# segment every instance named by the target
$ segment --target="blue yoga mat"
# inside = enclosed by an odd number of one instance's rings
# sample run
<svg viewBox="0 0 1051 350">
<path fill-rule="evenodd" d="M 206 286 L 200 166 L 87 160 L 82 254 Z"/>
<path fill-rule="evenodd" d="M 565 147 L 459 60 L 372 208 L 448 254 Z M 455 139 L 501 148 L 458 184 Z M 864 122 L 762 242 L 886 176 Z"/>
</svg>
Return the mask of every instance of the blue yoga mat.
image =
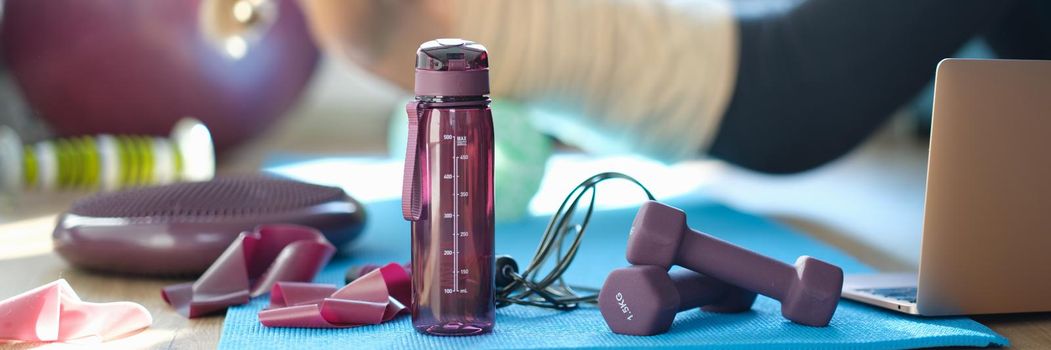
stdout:
<svg viewBox="0 0 1051 350">
<path fill-rule="evenodd" d="M 762 297 L 758 299 L 752 311 L 739 314 L 716 314 L 695 310 L 678 313 L 670 332 L 648 337 L 618 335 L 609 331 L 597 309 L 593 307 L 564 312 L 515 305 L 498 310 L 493 334 L 469 337 L 437 337 L 418 334 L 413 330 L 408 316 L 384 324 L 345 329 L 312 329 L 266 328 L 259 323 L 256 314 L 268 304 L 268 298 L 260 297 L 245 305 L 229 308 L 218 347 L 223 349 L 312 348 L 362 348 L 366 349 L 449 348 L 487 349 L 494 348 L 654 348 L 663 347 L 750 348 L 761 346 L 776 348 L 839 348 L 874 349 L 919 347 L 1008 345 L 1007 339 L 969 318 L 921 318 L 883 310 L 843 300 L 829 327 L 817 328 L 798 325 L 781 318 L 778 301 Z M 787 262 L 792 262 L 800 255 L 810 255 L 839 265 L 848 273 L 873 271 L 857 260 L 830 246 L 760 217 L 743 213 L 719 204 L 696 198 L 669 202 L 687 211 L 690 226 Z M 344 257 L 337 257 L 317 278 L 317 282 L 341 285 L 346 267 L 363 263 L 405 262 L 409 259 L 409 225 L 401 218 L 399 201 L 369 203 L 369 225 L 362 240 Z M 596 211 L 585 237 L 582 249 L 566 278 L 575 284 L 599 287 L 610 270 L 627 264 L 624 258 L 626 236 L 636 210 L 631 210 Z M 497 225 L 497 253 L 515 256 L 521 264 L 531 258 L 548 218 L 534 217 L 520 222 Z"/>
</svg>

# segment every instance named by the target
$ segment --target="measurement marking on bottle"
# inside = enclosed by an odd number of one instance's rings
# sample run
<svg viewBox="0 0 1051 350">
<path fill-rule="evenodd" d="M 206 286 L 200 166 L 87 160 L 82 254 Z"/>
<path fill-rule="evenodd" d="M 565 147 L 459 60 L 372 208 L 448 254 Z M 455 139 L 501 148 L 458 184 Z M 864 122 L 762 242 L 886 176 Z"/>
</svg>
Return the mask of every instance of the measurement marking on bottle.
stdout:
<svg viewBox="0 0 1051 350">
<path fill-rule="evenodd" d="M 454 236 L 453 239 L 453 267 L 452 271 L 454 272 L 452 276 L 453 280 L 453 290 L 460 291 L 459 280 L 459 276 L 455 273 L 460 270 L 459 263 L 459 239 Z M 453 212 L 455 216 L 459 217 L 459 200 L 455 196 L 453 199 Z M 459 177 L 459 166 L 458 162 L 453 161 L 453 178 L 455 179 Z M 456 217 L 453 221 L 453 233 L 459 232 L 459 221 Z M 452 184 L 454 194 L 459 193 L 459 181 L 454 180 Z M 450 126 L 455 132 L 456 128 L 455 117 L 450 116 Z M 457 159 L 457 147 L 453 146 L 452 151 L 454 160 Z M 451 133 L 450 135 L 449 135 L 452 140 Z"/>
</svg>

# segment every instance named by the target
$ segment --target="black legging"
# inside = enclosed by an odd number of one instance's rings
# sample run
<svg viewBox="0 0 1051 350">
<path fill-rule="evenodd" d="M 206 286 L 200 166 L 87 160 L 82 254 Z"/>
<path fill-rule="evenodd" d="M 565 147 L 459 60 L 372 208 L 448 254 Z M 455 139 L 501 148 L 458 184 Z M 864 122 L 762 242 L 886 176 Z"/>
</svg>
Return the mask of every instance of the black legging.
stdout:
<svg viewBox="0 0 1051 350">
<path fill-rule="evenodd" d="M 967 0 L 809 0 L 783 11 L 756 13 L 748 8 L 756 3 L 745 1 L 736 3 L 740 32 L 740 60 L 735 91 L 710 151 L 713 156 L 747 168 L 770 173 L 790 173 L 810 169 L 839 157 L 854 148 L 880 127 L 892 113 L 920 91 L 929 81 L 939 61 L 953 54 L 972 38 L 984 34 L 997 55 L 1007 58 L 1048 58 L 1051 53 L 1051 4 L 1043 1 Z"/>
</svg>

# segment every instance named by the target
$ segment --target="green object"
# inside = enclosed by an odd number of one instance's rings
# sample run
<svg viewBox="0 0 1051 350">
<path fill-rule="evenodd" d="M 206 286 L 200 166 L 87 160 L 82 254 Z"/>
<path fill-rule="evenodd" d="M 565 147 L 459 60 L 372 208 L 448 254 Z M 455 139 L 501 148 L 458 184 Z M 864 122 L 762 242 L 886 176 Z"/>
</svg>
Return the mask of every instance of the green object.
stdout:
<svg viewBox="0 0 1051 350">
<path fill-rule="evenodd" d="M 524 217 L 528 212 L 529 203 L 541 184 L 548 157 L 552 154 L 552 140 L 532 126 L 530 112 L 520 104 L 502 100 L 495 100 L 491 105 L 494 122 L 494 131 L 495 141 L 494 152 L 495 217 L 498 222 L 514 221 Z M 391 116 L 388 139 L 389 152 L 392 158 L 404 159 L 407 137 L 407 116 L 404 108 L 397 108 Z"/>
<path fill-rule="evenodd" d="M 79 138 L 80 146 L 85 152 L 84 163 L 86 180 L 84 184 L 86 188 L 98 188 L 100 184 L 100 178 L 99 173 L 102 169 L 99 165 L 100 157 L 97 147 L 92 147 L 94 145 L 94 141 L 91 137 L 83 136 Z"/>
<path fill-rule="evenodd" d="M 23 157 L 25 164 L 24 181 L 27 186 L 31 187 L 36 186 L 37 175 L 38 169 L 37 161 L 35 157 L 35 153 L 31 149 L 27 148 L 23 152 Z"/>
<path fill-rule="evenodd" d="M 46 191 L 64 189 L 100 189 L 109 190 L 126 187 L 170 183 L 176 181 L 202 181 L 212 178 L 215 168 L 213 147 L 210 133 L 204 125 L 192 118 L 184 118 L 178 122 L 168 138 L 136 135 L 109 135 L 83 136 L 40 141 L 33 144 L 23 144 L 21 138 L 10 128 L 0 125 L 0 193 L 11 193 L 29 189 L 37 189 Z"/>
</svg>

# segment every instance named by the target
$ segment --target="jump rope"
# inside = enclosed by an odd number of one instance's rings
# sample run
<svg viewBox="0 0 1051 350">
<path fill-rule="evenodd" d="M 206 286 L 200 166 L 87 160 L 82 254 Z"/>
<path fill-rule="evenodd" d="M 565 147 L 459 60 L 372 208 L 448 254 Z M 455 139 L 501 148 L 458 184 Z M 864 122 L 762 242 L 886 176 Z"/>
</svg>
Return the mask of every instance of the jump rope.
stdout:
<svg viewBox="0 0 1051 350">
<path fill-rule="evenodd" d="M 510 256 L 499 256 L 496 260 L 496 307 L 502 307 L 514 304 L 533 306 L 561 310 L 570 310 L 578 308 L 583 303 L 597 303 L 598 288 L 570 285 L 563 277 L 578 253 L 584 233 L 588 227 L 598 194 L 597 185 L 607 180 L 622 179 L 635 184 L 643 191 L 649 200 L 655 200 L 653 194 L 635 178 L 618 172 L 605 172 L 593 176 L 578 184 L 564 200 L 549 222 L 535 254 L 523 272 L 519 273 L 517 264 Z M 578 210 L 583 210 L 583 216 L 578 224 L 573 224 L 573 219 Z M 553 265 L 546 273 L 542 272 L 543 267 L 553 261 Z M 585 206 L 581 208 L 582 199 L 588 196 Z M 572 243 L 566 248 L 566 239 L 571 239 Z"/>
</svg>

